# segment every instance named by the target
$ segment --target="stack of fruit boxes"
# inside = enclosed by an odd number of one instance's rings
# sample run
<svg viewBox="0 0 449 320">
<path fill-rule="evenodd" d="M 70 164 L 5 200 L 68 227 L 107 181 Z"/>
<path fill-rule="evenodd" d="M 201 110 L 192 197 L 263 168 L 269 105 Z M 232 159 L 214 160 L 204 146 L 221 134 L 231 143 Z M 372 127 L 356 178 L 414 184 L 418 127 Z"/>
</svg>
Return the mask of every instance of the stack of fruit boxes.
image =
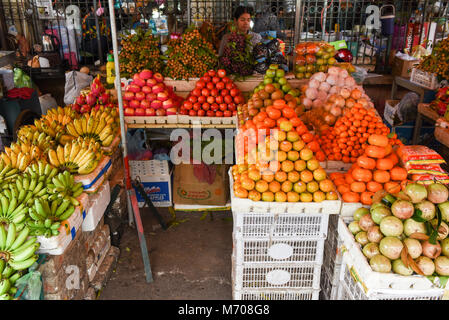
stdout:
<svg viewBox="0 0 449 320">
<path fill-rule="evenodd" d="M 341 200 L 328 200 L 321 202 L 299 203 L 267 202 L 253 202 L 252 200 L 236 198 L 233 192 L 232 177 L 230 172 L 232 209 L 234 226 L 233 231 L 232 275 L 233 289 L 233 299 L 238 300 L 318 300 L 320 288 L 320 277 L 323 260 L 324 246 L 328 228 L 329 214 L 339 214 L 341 205 Z"/>
</svg>

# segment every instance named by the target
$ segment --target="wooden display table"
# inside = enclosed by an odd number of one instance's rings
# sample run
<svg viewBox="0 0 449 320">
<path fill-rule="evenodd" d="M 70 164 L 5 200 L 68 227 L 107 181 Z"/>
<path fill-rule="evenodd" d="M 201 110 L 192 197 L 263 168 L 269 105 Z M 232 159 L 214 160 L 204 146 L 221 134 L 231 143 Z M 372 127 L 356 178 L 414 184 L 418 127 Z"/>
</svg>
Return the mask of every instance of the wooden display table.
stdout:
<svg viewBox="0 0 449 320">
<path fill-rule="evenodd" d="M 435 128 L 435 133 L 434 133 L 436 140 L 445 146 L 449 148 L 449 128 L 446 128 L 440 127 L 439 126 Z"/>
</svg>

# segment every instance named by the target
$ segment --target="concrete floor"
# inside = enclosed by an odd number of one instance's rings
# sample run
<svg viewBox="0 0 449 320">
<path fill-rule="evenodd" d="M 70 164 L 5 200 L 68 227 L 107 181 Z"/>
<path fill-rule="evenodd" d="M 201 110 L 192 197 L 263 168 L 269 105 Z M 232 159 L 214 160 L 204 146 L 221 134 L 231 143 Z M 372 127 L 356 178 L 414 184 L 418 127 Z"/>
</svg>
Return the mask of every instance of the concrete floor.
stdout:
<svg viewBox="0 0 449 320">
<path fill-rule="evenodd" d="M 210 299 L 223 300 L 232 300 L 231 264 L 232 246 L 232 231 L 233 225 L 231 211 L 215 212 L 204 217 L 202 212 L 176 212 L 176 221 L 187 220 L 165 230 L 162 229 L 157 220 L 147 209 L 143 209 L 141 213 L 153 277 L 153 283 L 146 283 L 142 257 L 136 229 L 127 226 L 120 242 L 120 255 L 116 269 L 99 296 L 100 300 L 126 299 L 141 300 L 206 300 Z M 166 222 L 171 221 L 172 217 L 166 208 L 157 208 Z"/>
</svg>

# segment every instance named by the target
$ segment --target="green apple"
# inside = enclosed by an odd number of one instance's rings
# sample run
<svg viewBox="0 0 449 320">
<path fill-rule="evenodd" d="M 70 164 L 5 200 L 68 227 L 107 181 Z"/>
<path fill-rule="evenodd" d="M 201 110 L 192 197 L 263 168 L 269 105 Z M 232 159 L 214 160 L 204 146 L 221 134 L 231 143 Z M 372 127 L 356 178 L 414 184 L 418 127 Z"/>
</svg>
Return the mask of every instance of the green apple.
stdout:
<svg viewBox="0 0 449 320">
<path fill-rule="evenodd" d="M 281 78 L 285 77 L 285 71 L 282 69 L 277 69 L 276 72 L 276 77 Z"/>
<path fill-rule="evenodd" d="M 278 69 L 278 65 L 276 64 L 271 64 L 269 67 L 269 69 L 274 70 Z"/>
<path fill-rule="evenodd" d="M 292 88 L 290 84 L 288 83 L 286 83 L 286 84 L 282 86 L 282 91 L 285 93 L 291 90 Z"/>
<path fill-rule="evenodd" d="M 267 78 L 265 79 L 264 79 L 263 83 L 266 84 L 273 83 L 273 79 L 271 78 Z"/>
<path fill-rule="evenodd" d="M 303 79 L 305 75 L 303 74 L 305 73 L 299 72 L 297 73 L 296 74 L 296 78 L 299 79 Z"/>
<path fill-rule="evenodd" d="M 287 79 L 284 77 L 280 78 L 277 82 L 278 83 L 282 86 L 286 84 L 287 84 Z"/>
<path fill-rule="evenodd" d="M 278 83 L 273 83 L 273 84 L 276 89 L 280 89 L 281 87 L 282 86 Z"/>
<path fill-rule="evenodd" d="M 296 89 L 294 88 L 292 89 L 287 93 L 293 96 L 294 97 L 298 97 L 299 95 L 299 91 Z"/>
<path fill-rule="evenodd" d="M 266 74 L 265 74 L 267 77 L 274 78 L 276 73 L 276 71 L 270 67 L 270 68 L 266 70 Z"/>
</svg>

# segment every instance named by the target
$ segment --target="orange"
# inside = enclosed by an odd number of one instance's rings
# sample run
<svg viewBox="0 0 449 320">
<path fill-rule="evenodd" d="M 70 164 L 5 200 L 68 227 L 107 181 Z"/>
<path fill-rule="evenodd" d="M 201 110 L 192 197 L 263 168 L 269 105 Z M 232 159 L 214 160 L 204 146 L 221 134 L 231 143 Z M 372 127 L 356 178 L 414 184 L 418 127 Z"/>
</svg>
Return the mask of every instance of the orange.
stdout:
<svg viewBox="0 0 449 320">
<path fill-rule="evenodd" d="M 292 190 L 293 186 L 292 182 L 289 181 L 287 180 L 283 182 L 281 186 L 281 190 L 286 193 Z"/>
<path fill-rule="evenodd" d="M 260 180 L 261 179 L 261 175 L 260 170 L 256 169 L 250 169 L 248 172 L 248 177 L 253 180 L 256 181 Z"/>
<path fill-rule="evenodd" d="M 294 150 L 289 150 L 287 154 L 287 158 L 292 161 L 297 161 L 299 158 L 299 152 Z M 284 160 L 280 160 L 278 161 L 282 161 Z"/>
<path fill-rule="evenodd" d="M 283 191 L 279 191 L 275 193 L 275 201 L 278 202 L 285 202 L 287 201 L 287 197 L 286 193 L 282 192 Z"/>
<path fill-rule="evenodd" d="M 337 187 L 338 192 L 341 194 L 348 192 L 352 191 L 350 190 L 350 186 L 347 184 L 342 184 Z"/>
<path fill-rule="evenodd" d="M 303 140 L 301 138 L 300 140 L 293 142 L 292 146 L 293 150 L 300 151 L 305 147 L 305 144 Z"/>
<path fill-rule="evenodd" d="M 302 182 L 303 181 L 299 181 L 293 185 L 293 190 L 299 194 L 305 192 L 306 190 L 306 183 Z"/>
<path fill-rule="evenodd" d="M 308 171 L 310 170 L 305 170 L 300 173 L 301 179 L 301 181 L 305 182 L 306 183 L 307 183 L 313 180 L 313 176 L 312 172 Z"/>
<path fill-rule="evenodd" d="M 281 190 L 281 186 L 279 182 L 277 181 L 273 181 L 269 183 L 269 190 L 274 193 L 275 193 Z"/>
<path fill-rule="evenodd" d="M 291 171 L 289 172 L 288 173 L 287 178 L 290 182 L 295 183 L 299 181 L 300 179 L 300 174 L 296 171 Z"/>
<path fill-rule="evenodd" d="M 261 197 L 262 201 L 273 202 L 274 200 L 274 193 L 270 191 L 265 191 L 267 192 L 263 192 Z"/>
<path fill-rule="evenodd" d="M 303 148 L 300 152 L 300 158 L 303 160 L 307 161 L 313 158 L 313 152 L 308 148 Z"/>
<path fill-rule="evenodd" d="M 313 200 L 313 195 L 308 192 L 304 192 L 300 194 L 300 198 L 301 202 L 312 202 Z"/>
<path fill-rule="evenodd" d="M 365 192 L 366 188 L 366 186 L 364 182 L 360 182 L 356 181 L 352 183 L 351 183 L 350 187 L 351 191 L 359 193 Z"/>
<path fill-rule="evenodd" d="M 294 165 L 294 169 L 299 172 L 300 172 L 306 169 L 306 165 L 307 166 L 305 161 L 303 160 L 298 160 L 296 161 L 295 161 Z"/>
<path fill-rule="evenodd" d="M 281 168 L 283 171 L 287 173 L 293 170 L 294 170 L 294 164 L 293 162 L 289 160 L 284 160 L 286 161 L 281 162 Z"/>
<path fill-rule="evenodd" d="M 390 181 L 390 175 L 388 171 L 380 170 L 375 170 L 373 176 L 374 181 L 381 183 L 385 183 L 389 181 Z"/>
<path fill-rule="evenodd" d="M 300 197 L 298 193 L 290 191 L 288 192 L 287 193 L 287 201 L 290 202 L 298 202 L 300 201 Z"/>
<path fill-rule="evenodd" d="M 283 171 L 277 171 L 275 174 L 275 180 L 281 183 L 287 180 L 287 173 Z"/>
<path fill-rule="evenodd" d="M 279 161 L 274 160 L 269 162 L 269 168 L 272 172 L 276 172 L 280 170 L 281 169 L 281 165 Z"/>
<path fill-rule="evenodd" d="M 344 202 L 360 202 L 360 195 L 357 193 L 349 191 L 351 192 L 342 193 L 342 198 Z"/>
<path fill-rule="evenodd" d="M 389 193 L 397 193 L 401 191 L 401 187 L 399 183 L 398 182 L 394 182 L 390 181 L 391 182 L 386 182 L 384 185 L 384 190 L 388 192 Z"/>
<path fill-rule="evenodd" d="M 263 171 L 261 175 L 263 180 L 269 183 L 270 182 L 274 180 L 274 173 L 272 171 L 266 170 L 268 171 Z"/>
<path fill-rule="evenodd" d="M 390 171 L 391 179 L 391 180 L 398 181 L 403 181 L 407 179 L 407 173 L 406 169 L 399 167 L 395 167 Z"/>
<path fill-rule="evenodd" d="M 376 168 L 380 170 L 390 170 L 393 168 L 394 164 L 392 160 L 387 158 L 382 158 L 384 159 L 378 159 L 376 163 Z"/>
<path fill-rule="evenodd" d="M 249 178 L 243 178 L 241 181 L 242 188 L 243 188 L 249 191 L 254 189 L 255 185 L 255 182 Z"/>
<path fill-rule="evenodd" d="M 334 186 L 331 180 L 329 179 L 324 179 L 319 182 L 319 186 L 321 191 L 326 192 L 326 193 L 334 190 Z"/>
<path fill-rule="evenodd" d="M 315 192 L 319 190 L 319 186 L 318 182 L 314 181 L 310 181 L 312 182 L 307 183 L 306 190 L 307 188 L 307 191 L 313 194 Z"/>
<path fill-rule="evenodd" d="M 316 202 L 321 202 L 325 200 L 326 200 L 326 196 L 324 192 L 320 191 L 317 191 L 313 193 L 313 201 Z"/>
<path fill-rule="evenodd" d="M 292 143 L 289 141 L 284 140 L 284 141 L 281 142 L 279 146 L 279 149 L 286 152 L 290 151 L 292 148 Z"/>
<path fill-rule="evenodd" d="M 362 193 L 361 192 L 360 199 L 361 203 L 365 205 L 371 205 L 372 203 L 372 198 L 374 194 L 375 193 L 367 191 Z"/>
<path fill-rule="evenodd" d="M 313 176 L 316 181 L 321 181 L 325 179 L 326 179 L 326 172 L 323 168 L 319 168 L 313 171 Z"/>
<path fill-rule="evenodd" d="M 285 151 L 280 150 L 279 149 L 276 153 L 275 159 L 280 162 L 282 162 L 286 160 L 288 155 Z"/>
<path fill-rule="evenodd" d="M 383 189 L 383 185 L 375 181 L 369 181 L 367 184 L 367 190 L 374 193 L 378 191 L 379 190 Z"/>
<path fill-rule="evenodd" d="M 260 201 L 261 199 L 261 194 L 259 192 L 255 190 L 250 190 L 252 191 L 249 191 L 248 195 L 248 199 L 251 199 L 253 201 Z"/>
<path fill-rule="evenodd" d="M 268 182 L 264 180 L 260 180 L 258 181 L 257 181 L 255 185 L 255 189 L 259 192 L 262 193 L 268 190 Z"/>
<path fill-rule="evenodd" d="M 236 197 L 241 198 L 247 198 L 248 196 L 248 191 L 245 189 L 240 187 L 236 191 L 235 189 L 235 193 Z"/>
</svg>

